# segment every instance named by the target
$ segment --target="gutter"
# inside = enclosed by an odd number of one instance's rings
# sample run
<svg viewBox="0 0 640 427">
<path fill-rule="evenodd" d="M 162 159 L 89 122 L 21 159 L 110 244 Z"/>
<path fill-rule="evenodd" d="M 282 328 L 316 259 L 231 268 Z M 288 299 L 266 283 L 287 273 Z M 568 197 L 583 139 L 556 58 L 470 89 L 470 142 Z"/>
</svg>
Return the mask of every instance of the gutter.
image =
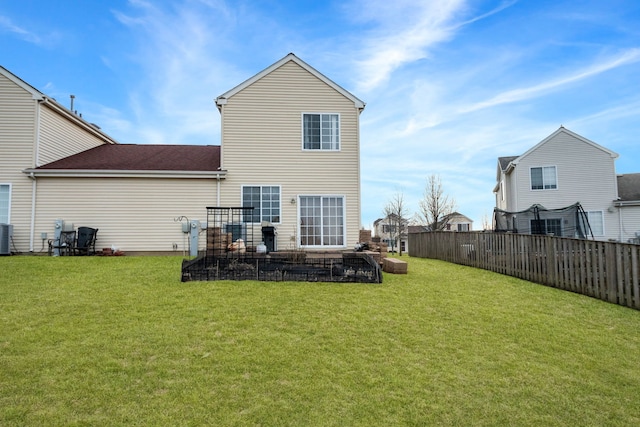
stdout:
<svg viewBox="0 0 640 427">
<path fill-rule="evenodd" d="M 31 176 L 38 177 L 65 177 L 88 178 L 163 178 L 176 178 L 185 179 L 189 178 L 202 179 L 221 179 L 226 177 L 227 171 L 177 171 L 155 170 L 95 170 L 73 169 L 45 169 L 32 168 L 21 171 Z"/>
<path fill-rule="evenodd" d="M 54 110 L 58 113 L 76 124 L 80 127 L 108 144 L 117 144 L 119 143 L 100 130 L 94 125 L 87 122 L 83 119 L 79 117 L 69 110 L 62 106 L 54 100 L 44 95 L 40 101 L 40 102 Z"/>
</svg>

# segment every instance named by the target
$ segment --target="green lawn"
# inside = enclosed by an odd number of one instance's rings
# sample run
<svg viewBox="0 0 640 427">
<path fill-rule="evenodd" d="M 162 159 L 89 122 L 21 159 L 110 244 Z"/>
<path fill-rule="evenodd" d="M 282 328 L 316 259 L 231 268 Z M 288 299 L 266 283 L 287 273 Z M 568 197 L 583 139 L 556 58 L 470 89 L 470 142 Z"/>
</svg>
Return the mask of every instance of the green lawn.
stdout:
<svg viewBox="0 0 640 427">
<path fill-rule="evenodd" d="M 409 275 L 385 275 L 383 284 L 347 284 L 251 282 L 180 282 L 180 257 L 0 257 L 0 426 L 144 425 L 381 426 L 399 425 L 546 426 L 640 425 L 640 312 L 481 270 L 436 261 L 409 258 Z"/>
</svg>

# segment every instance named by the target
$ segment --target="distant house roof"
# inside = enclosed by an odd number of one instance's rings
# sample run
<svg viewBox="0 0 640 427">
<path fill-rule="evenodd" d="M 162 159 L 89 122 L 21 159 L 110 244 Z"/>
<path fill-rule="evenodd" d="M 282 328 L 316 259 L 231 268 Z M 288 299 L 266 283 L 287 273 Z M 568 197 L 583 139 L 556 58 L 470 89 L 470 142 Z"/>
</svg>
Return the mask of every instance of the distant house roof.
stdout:
<svg viewBox="0 0 640 427">
<path fill-rule="evenodd" d="M 620 201 L 640 201 L 640 173 L 635 173 L 631 174 L 617 175 L 618 195 Z"/>
<path fill-rule="evenodd" d="M 275 63 L 216 98 L 216 103 L 219 109 L 226 103 L 228 99 L 265 76 L 289 62 L 294 62 L 314 76 L 328 85 L 354 103 L 355 107 L 361 110 L 365 108 L 365 103 L 361 100 L 340 86 L 298 57 L 294 53 L 290 53 Z"/>
<path fill-rule="evenodd" d="M 506 170 L 508 166 L 511 162 L 519 157 L 520 156 L 507 156 L 505 157 L 499 157 L 498 159 L 499 165 L 502 171 L 506 171 Z"/>
<path fill-rule="evenodd" d="M 458 212 L 453 212 L 444 216 L 444 218 L 442 218 L 450 221 L 454 219 L 463 220 L 473 224 L 473 220 L 472 220 L 468 217 Z"/>
<path fill-rule="evenodd" d="M 226 173 L 220 169 L 220 146 L 174 145 L 119 144 L 115 145 L 102 145 L 85 151 L 44 165 L 37 168 L 25 170 L 26 173 L 33 173 L 37 176 L 67 176 L 124 175 L 155 175 L 159 174 L 178 175 L 189 175 L 220 176 Z"/>
</svg>

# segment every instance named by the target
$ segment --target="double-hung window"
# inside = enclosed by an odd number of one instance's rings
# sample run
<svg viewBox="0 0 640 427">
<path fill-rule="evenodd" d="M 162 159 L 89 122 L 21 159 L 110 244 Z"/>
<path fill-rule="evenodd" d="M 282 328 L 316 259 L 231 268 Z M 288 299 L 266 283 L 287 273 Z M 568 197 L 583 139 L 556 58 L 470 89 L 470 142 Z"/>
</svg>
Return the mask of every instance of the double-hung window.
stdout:
<svg viewBox="0 0 640 427">
<path fill-rule="evenodd" d="M 345 243 L 345 205 L 343 196 L 300 196 L 300 209 L 299 213 L 300 217 L 300 244 L 304 247 L 325 247 L 329 246 L 338 247 L 344 247 Z"/>
<path fill-rule="evenodd" d="M 0 223 L 10 223 L 10 210 L 11 190 L 11 186 L 8 184 L 0 184 Z"/>
<path fill-rule="evenodd" d="M 303 116 L 303 150 L 319 150 L 338 151 L 340 148 L 340 118 L 339 114 L 329 113 L 305 113 Z"/>
<path fill-rule="evenodd" d="M 557 181 L 556 166 L 547 166 L 545 167 L 533 167 L 530 169 L 531 183 L 531 190 L 538 190 L 557 189 Z"/>
<path fill-rule="evenodd" d="M 280 223 L 281 207 L 280 186 L 242 186 L 242 207 L 253 207 L 253 215 L 244 218 L 244 222 L 259 223 L 262 221 L 267 221 L 273 223 Z"/>
</svg>

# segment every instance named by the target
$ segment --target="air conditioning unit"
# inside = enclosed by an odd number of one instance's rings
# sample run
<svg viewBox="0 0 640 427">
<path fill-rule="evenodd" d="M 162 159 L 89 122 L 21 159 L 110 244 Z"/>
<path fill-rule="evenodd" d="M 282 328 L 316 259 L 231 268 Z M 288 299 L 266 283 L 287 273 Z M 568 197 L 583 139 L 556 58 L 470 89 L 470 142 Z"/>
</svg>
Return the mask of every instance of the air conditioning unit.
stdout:
<svg viewBox="0 0 640 427">
<path fill-rule="evenodd" d="M 0 255 L 11 255 L 10 246 L 11 238 L 13 234 L 13 225 L 9 224 L 0 224 Z"/>
</svg>

